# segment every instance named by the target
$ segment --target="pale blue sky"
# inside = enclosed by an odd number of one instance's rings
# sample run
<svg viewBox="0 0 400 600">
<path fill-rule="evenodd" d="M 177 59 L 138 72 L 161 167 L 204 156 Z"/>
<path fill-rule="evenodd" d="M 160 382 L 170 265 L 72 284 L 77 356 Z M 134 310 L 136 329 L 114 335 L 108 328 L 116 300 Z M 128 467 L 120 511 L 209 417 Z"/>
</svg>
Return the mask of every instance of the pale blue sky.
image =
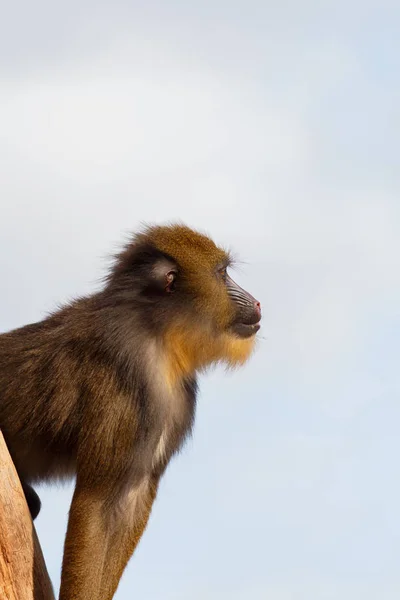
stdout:
<svg viewBox="0 0 400 600">
<path fill-rule="evenodd" d="M 221 369 L 203 377 L 194 438 L 168 469 L 147 531 L 122 580 L 116 599 L 177 600 L 397 600 L 400 596 L 399 372 L 400 328 L 400 3 L 392 1 L 214 2 L 97 2 L 72 0 L 64 5 L 44 0 L 33 2 L 8 3 L 0 25 L 0 272 L 4 290 L 0 297 L 0 331 L 37 320 L 60 302 L 95 289 L 106 268 L 104 259 L 139 222 L 180 219 L 206 230 L 220 243 L 230 245 L 243 261 L 235 277 L 263 303 L 264 320 L 257 354 L 244 370 L 226 376 Z M 72 487 L 42 489 L 43 510 L 36 524 L 53 582 L 58 588 L 64 532 Z"/>
</svg>

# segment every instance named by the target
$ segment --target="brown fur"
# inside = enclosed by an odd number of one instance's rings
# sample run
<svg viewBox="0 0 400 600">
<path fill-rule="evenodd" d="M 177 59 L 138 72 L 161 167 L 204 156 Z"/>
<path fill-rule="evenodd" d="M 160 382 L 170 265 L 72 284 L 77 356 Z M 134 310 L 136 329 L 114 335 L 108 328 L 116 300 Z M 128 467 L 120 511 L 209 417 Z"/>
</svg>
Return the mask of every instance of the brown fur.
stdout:
<svg viewBox="0 0 400 600">
<path fill-rule="evenodd" d="M 33 516 L 39 511 L 39 500 L 29 484 L 33 482 L 76 475 L 76 486 L 70 512 L 64 555 L 60 600 L 111 600 L 123 571 L 146 526 L 159 481 L 170 459 L 181 447 L 193 424 L 197 391 L 196 373 L 213 363 L 224 362 L 229 366 L 243 364 L 253 351 L 255 337 L 251 329 L 260 316 L 254 299 L 225 277 L 221 269 L 230 263 L 229 255 L 205 236 L 181 225 L 148 228 L 136 235 L 117 257 L 103 290 L 87 298 L 78 299 L 40 322 L 0 335 L 0 424 L 22 482 Z M 238 335 L 235 328 L 244 324 L 250 334 Z"/>
</svg>

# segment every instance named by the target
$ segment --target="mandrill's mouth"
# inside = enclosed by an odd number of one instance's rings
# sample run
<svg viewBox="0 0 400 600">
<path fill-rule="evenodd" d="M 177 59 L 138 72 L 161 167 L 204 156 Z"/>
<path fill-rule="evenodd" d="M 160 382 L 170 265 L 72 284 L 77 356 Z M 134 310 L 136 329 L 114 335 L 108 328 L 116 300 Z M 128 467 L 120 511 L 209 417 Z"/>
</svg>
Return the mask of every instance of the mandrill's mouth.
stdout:
<svg viewBox="0 0 400 600">
<path fill-rule="evenodd" d="M 241 338 L 247 338 L 252 336 L 256 334 L 260 328 L 260 324 L 258 321 L 257 323 L 251 324 L 240 323 L 236 323 L 232 326 L 232 330 L 235 334 Z"/>
</svg>

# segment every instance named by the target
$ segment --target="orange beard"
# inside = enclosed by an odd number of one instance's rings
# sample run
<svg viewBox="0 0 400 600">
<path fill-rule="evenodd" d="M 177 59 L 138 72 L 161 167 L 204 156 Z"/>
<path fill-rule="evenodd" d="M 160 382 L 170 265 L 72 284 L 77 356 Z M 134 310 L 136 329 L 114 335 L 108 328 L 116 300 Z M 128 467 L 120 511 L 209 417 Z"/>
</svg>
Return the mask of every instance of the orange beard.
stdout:
<svg viewBox="0 0 400 600">
<path fill-rule="evenodd" d="M 164 337 L 167 379 L 171 388 L 185 377 L 193 375 L 196 371 L 203 370 L 210 365 L 221 362 L 232 368 L 242 365 L 250 358 L 255 346 L 255 335 L 249 338 L 241 339 L 233 334 L 225 333 L 218 335 L 207 333 L 202 329 L 190 328 L 181 326 L 169 329 Z"/>
</svg>

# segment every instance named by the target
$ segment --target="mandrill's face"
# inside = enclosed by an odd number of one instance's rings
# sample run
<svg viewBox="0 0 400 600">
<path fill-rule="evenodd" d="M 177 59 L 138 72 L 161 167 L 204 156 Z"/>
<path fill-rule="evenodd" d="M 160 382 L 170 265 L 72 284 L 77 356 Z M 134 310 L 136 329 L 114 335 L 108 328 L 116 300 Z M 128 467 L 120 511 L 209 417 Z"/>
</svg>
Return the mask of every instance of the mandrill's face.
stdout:
<svg viewBox="0 0 400 600">
<path fill-rule="evenodd" d="M 261 313 L 260 303 L 250 294 L 237 285 L 229 275 L 227 271 L 232 262 L 230 255 L 222 249 L 216 246 L 210 238 L 183 226 L 153 228 L 150 233 L 158 249 L 164 252 L 166 261 L 164 265 L 164 288 L 167 295 L 173 292 L 174 298 L 169 298 L 170 304 L 182 305 L 182 313 L 194 308 L 197 317 L 203 317 L 203 322 L 210 321 L 215 329 L 227 333 L 231 333 L 240 338 L 247 338 L 256 334 L 260 327 Z"/>
</svg>

